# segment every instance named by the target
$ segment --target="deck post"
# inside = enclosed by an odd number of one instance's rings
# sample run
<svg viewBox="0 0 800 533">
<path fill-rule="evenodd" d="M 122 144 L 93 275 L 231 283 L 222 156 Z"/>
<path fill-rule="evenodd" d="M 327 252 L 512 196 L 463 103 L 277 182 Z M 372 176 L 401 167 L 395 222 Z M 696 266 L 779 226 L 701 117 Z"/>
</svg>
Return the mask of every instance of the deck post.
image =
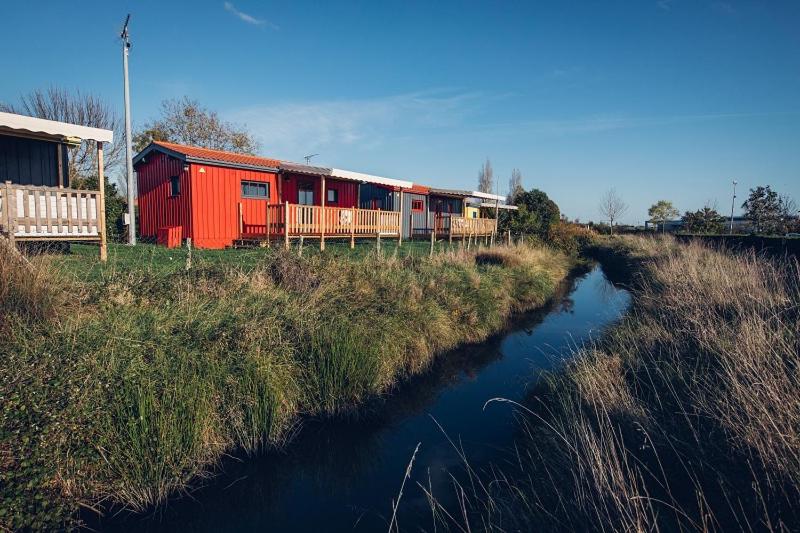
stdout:
<svg viewBox="0 0 800 533">
<path fill-rule="evenodd" d="M 326 181 L 324 173 L 321 178 L 321 203 L 320 201 L 321 209 L 320 232 L 320 250 L 323 251 L 325 250 L 325 237 L 326 213 L 325 209 L 327 193 L 326 186 Z"/>
<path fill-rule="evenodd" d="M 287 200 L 284 204 L 284 229 L 285 247 L 288 251 L 289 247 L 289 203 Z"/>
<path fill-rule="evenodd" d="M 449 243 L 452 244 L 452 237 L 453 237 L 452 233 L 453 229 L 452 224 L 452 214 L 449 219 L 448 229 L 448 233 Z M 440 217 L 440 221 L 443 223 L 444 218 Z"/>
<path fill-rule="evenodd" d="M 379 255 L 381 251 L 381 236 L 380 231 L 378 234 L 377 232 L 376 243 L 376 248 Z"/>
<path fill-rule="evenodd" d="M 355 242 L 355 237 L 357 217 L 357 211 L 354 206 L 351 210 L 351 231 L 350 248 L 354 250 Z"/>
<path fill-rule="evenodd" d="M 399 195 L 399 199 L 400 209 L 398 210 L 399 214 L 398 218 L 399 224 L 398 249 L 402 244 L 402 237 L 403 233 L 402 222 L 403 193 L 404 191 L 400 188 Z M 413 214 L 411 222 L 412 222 L 409 227 L 409 241 L 413 236 Z"/>
<path fill-rule="evenodd" d="M 97 142 L 98 185 L 99 191 L 99 195 L 96 208 L 97 214 L 97 221 L 98 231 L 100 235 L 100 262 L 107 262 L 107 242 L 105 212 L 105 188 L 104 165 L 103 142 Z"/>
<path fill-rule="evenodd" d="M 15 216 L 12 212 L 16 207 L 16 196 L 11 181 L 7 180 L 4 186 L 4 205 L 5 223 L 8 239 L 12 246 L 15 244 L 16 221 Z"/>
<path fill-rule="evenodd" d="M 493 236 L 493 241 L 498 232 L 499 216 L 499 199 L 496 199 L 495 206 L 495 220 Z"/>
<path fill-rule="evenodd" d="M 269 199 L 266 203 L 265 218 L 265 231 L 266 241 L 267 247 L 270 247 L 270 210 Z"/>
</svg>

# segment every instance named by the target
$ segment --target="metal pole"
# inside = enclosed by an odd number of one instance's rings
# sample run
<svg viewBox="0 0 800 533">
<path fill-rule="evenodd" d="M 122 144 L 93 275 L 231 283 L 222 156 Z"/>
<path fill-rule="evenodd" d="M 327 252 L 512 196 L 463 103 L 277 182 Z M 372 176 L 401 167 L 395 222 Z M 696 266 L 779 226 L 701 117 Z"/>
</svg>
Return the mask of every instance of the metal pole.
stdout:
<svg viewBox="0 0 800 533">
<path fill-rule="evenodd" d="M 128 245 L 136 245 L 135 193 L 134 188 L 132 157 L 131 120 L 128 66 L 128 59 L 130 44 L 128 30 L 128 25 L 130 18 L 130 13 L 126 19 L 121 35 L 123 43 L 123 63 L 124 85 L 125 127 L 126 155 L 127 184 L 128 200 Z"/>
<path fill-rule="evenodd" d="M 734 209 L 736 194 L 735 195 L 737 182 L 735 179 L 732 183 L 733 183 L 733 192 L 731 208 L 730 224 L 729 233 L 733 235 L 733 227 Z"/>
</svg>

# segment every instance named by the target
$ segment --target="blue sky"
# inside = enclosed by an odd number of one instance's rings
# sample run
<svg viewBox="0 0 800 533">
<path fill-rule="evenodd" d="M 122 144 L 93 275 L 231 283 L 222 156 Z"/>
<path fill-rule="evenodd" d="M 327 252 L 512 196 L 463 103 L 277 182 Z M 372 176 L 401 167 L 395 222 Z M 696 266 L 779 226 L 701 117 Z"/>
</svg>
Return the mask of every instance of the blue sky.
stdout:
<svg viewBox="0 0 800 533">
<path fill-rule="evenodd" d="M 99 94 L 121 110 L 123 100 L 118 30 L 127 11 L 132 13 L 131 83 L 134 127 L 154 118 L 162 99 L 189 95 L 231 121 L 245 123 L 260 139 L 263 154 L 298 161 L 307 153 L 319 153 L 315 163 L 449 187 L 475 187 L 481 163 L 490 156 L 503 193 L 513 167 L 521 168 L 526 188 L 538 187 L 548 193 L 568 216 L 599 220 L 598 198 L 613 186 L 631 206 L 625 221 L 643 222 L 648 206 L 660 199 L 671 199 L 681 211 L 716 202 L 723 213 L 730 209 L 730 181 L 737 178 L 740 190 L 764 183 L 800 199 L 800 2 L 684 0 L 505 2 L 258 2 L 246 0 L 201 2 L 38 2 L 3 0 L 0 21 L 0 100 L 13 101 L 22 93 L 54 84 Z"/>
</svg>

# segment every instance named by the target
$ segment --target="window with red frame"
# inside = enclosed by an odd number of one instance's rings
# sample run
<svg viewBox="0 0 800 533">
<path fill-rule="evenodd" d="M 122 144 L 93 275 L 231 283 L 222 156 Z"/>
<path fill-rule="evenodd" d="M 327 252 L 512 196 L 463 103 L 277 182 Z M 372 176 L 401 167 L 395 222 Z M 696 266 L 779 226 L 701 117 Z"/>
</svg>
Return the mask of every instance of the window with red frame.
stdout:
<svg viewBox="0 0 800 533">
<path fill-rule="evenodd" d="M 417 212 L 422 212 L 424 209 L 424 204 L 422 200 L 414 199 L 413 199 L 411 203 L 411 207 L 412 211 Z"/>
</svg>

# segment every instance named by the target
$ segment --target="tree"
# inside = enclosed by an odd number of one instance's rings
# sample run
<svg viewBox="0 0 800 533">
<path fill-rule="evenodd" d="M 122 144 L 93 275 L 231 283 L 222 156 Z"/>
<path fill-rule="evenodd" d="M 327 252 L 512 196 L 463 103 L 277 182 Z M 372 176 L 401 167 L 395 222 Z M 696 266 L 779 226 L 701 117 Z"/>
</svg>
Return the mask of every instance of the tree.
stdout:
<svg viewBox="0 0 800 533">
<path fill-rule="evenodd" d="M 123 142 L 122 125 L 115 111 L 99 97 L 78 91 L 72 92 L 62 88 L 51 87 L 46 90 L 35 90 L 20 97 L 18 104 L 0 103 L 0 111 L 25 115 L 39 118 L 104 129 L 113 130 L 117 142 L 104 146 L 104 170 L 107 175 L 114 171 L 123 162 L 125 142 Z M 82 181 L 97 173 L 96 159 L 97 155 L 93 143 L 83 142 L 78 146 L 69 148 L 69 177 L 71 185 L 76 186 Z"/>
<path fill-rule="evenodd" d="M 686 211 L 682 218 L 683 225 L 686 231 L 693 233 L 718 234 L 725 231 L 725 218 L 710 206 L 706 206 L 701 209 L 694 212 Z"/>
<path fill-rule="evenodd" d="M 492 193 L 494 186 L 493 171 L 490 160 L 487 158 L 478 175 L 478 191 L 486 193 Z"/>
<path fill-rule="evenodd" d="M 515 168 L 512 172 L 509 182 L 508 195 L 507 199 L 508 203 L 514 203 L 517 196 L 525 191 L 522 185 L 522 177 L 521 173 L 519 169 Z"/>
<path fill-rule="evenodd" d="M 169 99 L 162 102 L 161 117 L 147 124 L 135 134 L 133 140 L 134 150 L 139 152 L 153 141 L 163 141 L 246 154 L 254 154 L 259 148 L 258 142 L 247 129 L 221 120 L 216 113 L 205 108 L 196 101 L 184 96 L 182 99 Z"/>
<path fill-rule="evenodd" d="M 601 213 L 610 222 L 610 233 L 613 237 L 613 230 L 614 222 L 623 216 L 628 211 L 628 206 L 616 192 L 614 188 L 610 188 L 604 195 L 599 205 L 599 209 Z"/>
<path fill-rule="evenodd" d="M 507 211 L 501 220 L 500 226 L 502 231 L 509 230 L 516 234 L 533 234 L 542 237 L 546 236 L 553 225 L 558 223 L 560 219 L 560 209 L 542 190 L 534 189 L 530 191 L 524 191 L 517 195 L 515 200 L 518 210 L 514 211 Z"/>
<path fill-rule="evenodd" d="M 670 201 L 664 200 L 659 200 L 658 202 L 650 207 L 648 211 L 648 215 L 654 222 L 659 223 L 660 221 L 662 228 L 662 234 L 665 230 L 665 222 L 678 216 L 679 212 Z"/>
<path fill-rule="evenodd" d="M 750 190 L 749 198 L 742 204 L 746 217 L 754 222 L 756 233 L 778 234 L 783 233 L 794 215 L 793 211 L 795 205 L 793 200 L 786 196 L 780 196 L 768 186 L 759 186 Z"/>
</svg>

